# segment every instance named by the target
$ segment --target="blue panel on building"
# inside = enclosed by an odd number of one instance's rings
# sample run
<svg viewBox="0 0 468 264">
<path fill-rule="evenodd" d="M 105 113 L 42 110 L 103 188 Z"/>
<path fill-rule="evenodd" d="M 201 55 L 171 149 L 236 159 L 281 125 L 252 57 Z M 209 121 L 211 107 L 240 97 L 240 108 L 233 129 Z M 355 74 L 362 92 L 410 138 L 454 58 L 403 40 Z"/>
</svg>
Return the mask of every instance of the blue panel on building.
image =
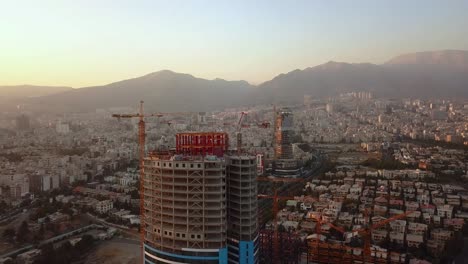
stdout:
<svg viewBox="0 0 468 264">
<path fill-rule="evenodd" d="M 254 252 L 254 242 L 252 241 L 240 241 L 239 244 L 239 264 L 254 264 L 255 259 Z"/>
<path fill-rule="evenodd" d="M 195 256 L 183 255 L 165 252 L 154 248 L 150 246 L 145 244 L 145 251 L 151 254 L 152 253 L 158 253 L 158 254 L 170 257 L 176 258 L 180 258 L 182 260 L 180 261 L 187 260 L 203 261 L 214 260 L 218 260 L 218 264 L 227 264 L 228 262 L 227 258 L 228 255 L 227 248 L 223 248 L 219 249 L 218 256 Z M 145 255 L 145 261 L 152 263 L 152 262 L 148 260 Z"/>
<path fill-rule="evenodd" d="M 227 248 L 223 248 L 219 250 L 219 264 L 227 264 L 228 262 L 228 253 Z"/>
</svg>

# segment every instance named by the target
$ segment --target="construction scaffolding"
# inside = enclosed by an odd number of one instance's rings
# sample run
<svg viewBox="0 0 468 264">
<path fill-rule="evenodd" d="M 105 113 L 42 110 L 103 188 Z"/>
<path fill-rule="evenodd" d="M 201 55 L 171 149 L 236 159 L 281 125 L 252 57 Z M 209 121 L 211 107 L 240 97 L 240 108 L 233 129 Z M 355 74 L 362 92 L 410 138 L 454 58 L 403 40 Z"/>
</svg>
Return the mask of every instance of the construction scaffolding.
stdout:
<svg viewBox="0 0 468 264">
<path fill-rule="evenodd" d="M 412 213 L 412 211 L 408 211 L 408 212 L 394 216 L 373 225 L 366 223 L 365 227 L 347 232 L 342 228 L 324 220 L 320 217 L 312 217 L 316 224 L 315 238 L 309 241 L 308 245 L 309 247 L 307 254 L 307 262 L 312 261 L 312 263 L 347 263 L 351 264 L 358 263 L 396 263 L 405 263 L 406 255 L 395 252 L 390 252 L 386 249 L 372 245 L 371 236 L 372 231 L 398 219 L 403 218 Z M 324 242 L 321 234 L 322 232 L 322 225 L 326 225 L 342 234 L 343 236 L 352 235 L 360 235 L 363 242 L 363 247 L 361 248 L 346 246 L 343 241 L 336 241 Z M 368 219 L 368 211 L 367 208 L 364 212 L 366 219 Z"/>
<path fill-rule="evenodd" d="M 367 257 L 362 248 L 352 247 L 346 246 L 341 243 L 319 242 L 315 240 L 309 240 L 307 244 L 308 248 L 307 253 L 307 259 L 306 263 L 310 263 L 327 264 L 331 263 L 342 264 L 401 264 L 406 263 L 406 255 L 396 252 L 391 252 L 385 249 L 376 247 L 371 249 L 371 256 Z"/>
<path fill-rule="evenodd" d="M 297 234 L 289 232 L 278 232 L 278 239 L 279 242 L 278 247 L 281 254 L 275 257 L 274 234 L 273 230 L 264 230 L 260 230 L 260 241 L 259 245 L 260 255 L 260 263 L 270 264 L 274 263 L 287 264 L 296 264 L 300 263 L 315 264 L 402 264 L 406 263 L 406 255 L 401 253 L 389 251 L 378 247 L 372 248 L 370 257 L 366 257 L 362 248 L 346 246 L 341 242 L 318 242 L 314 239 L 307 240 L 298 236 Z"/>
<path fill-rule="evenodd" d="M 220 157 L 224 155 L 228 148 L 228 137 L 227 133 L 214 132 L 210 132 L 200 133 L 197 132 L 193 133 L 180 133 L 176 135 L 176 150 L 177 154 L 191 156 L 196 156 L 215 155 Z"/>
<path fill-rule="evenodd" d="M 301 257 L 303 253 L 307 252 L 307 246 L 305 242 L 296 234 L 291 232 L 275 232 L 273 230 L 264 229 L 260 231 L 259 236 L 260 263 L 269 264 L 275 263 L 284 264 L 297 264 L 301 263 Z M 281 253 L 279 254 L 274 253 L 277 249 Z M 277 246 L 274 245 L 276 240 L 279 242 Z"/>
<path fill-rule="evenodd" d="M 293 159 L 292 146 L 292 139 L 294 131 L 293 130 L 293 114 L 289 109 L 285 108 L 278 111 L 275 116 L 276 117 L 275 122 L 275 129 L 274 133 L 275 139 L 275 159 Z"/>
</svg>

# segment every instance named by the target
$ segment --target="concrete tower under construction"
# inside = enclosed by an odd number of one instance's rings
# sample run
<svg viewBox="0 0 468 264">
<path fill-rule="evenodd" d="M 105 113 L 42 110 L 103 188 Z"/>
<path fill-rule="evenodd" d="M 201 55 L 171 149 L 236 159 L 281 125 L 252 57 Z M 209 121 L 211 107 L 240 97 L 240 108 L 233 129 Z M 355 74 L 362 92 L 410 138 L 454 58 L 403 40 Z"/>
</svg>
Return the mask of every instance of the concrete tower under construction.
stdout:
<svg viewBox="0 0 468 264">
<path fill-rule="evenodd" d="M 176 135 L 176 152 L 152 153 L 144 159 L 144 194 L 142 224 L 144 235 L 144 263 L 169 263 L 173 264 L 192 263 L 257 263 L 255 240 L 258 236 L 256 202 L 256 168 L 255 157 L 246 158 L 226 156 L 228 138 L 226 133 L 182 133 Z"/>
<path fill-rule="evenodd" d="M 294 131 L 293 130 L 293 114 L 288 108 L 284 108 L 279 110 L 276 114 L 275 123 L 275 159 L 293 159 L 292 144 L 292 139 Z"/>
<path fill-rule="evenodd" d="M 244 263 L 252 264 L 257 263 L 258 255 L 258 216 L 257 212 L 258 208 L 257 201 L 257 175 L 256 156 L 250 155 L 236 155 L 227 157 L 227 181 L 228 195 L 227 199 L 228 211 L 228 255 L 230 263 Z"/>
</svg>

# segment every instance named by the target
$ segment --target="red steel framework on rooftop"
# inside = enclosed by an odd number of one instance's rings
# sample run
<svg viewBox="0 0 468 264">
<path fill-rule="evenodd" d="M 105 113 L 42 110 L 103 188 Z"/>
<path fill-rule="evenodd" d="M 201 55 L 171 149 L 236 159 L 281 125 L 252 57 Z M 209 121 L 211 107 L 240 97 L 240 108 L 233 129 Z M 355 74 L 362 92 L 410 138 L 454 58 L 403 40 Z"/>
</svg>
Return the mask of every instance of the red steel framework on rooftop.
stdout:
<svg viewBox="0 0 468 264">
<path fill-rule="evenodd" d="M 203 133 L 196 132 L 192 133 L 178 133 L 176 136 L 176 154 L 195 156 L 201 156 L 210 155 L 223 156 L 228 148 L 228 137 L 227 133 L 221 132 L 207 132 Z"/>
</svg>

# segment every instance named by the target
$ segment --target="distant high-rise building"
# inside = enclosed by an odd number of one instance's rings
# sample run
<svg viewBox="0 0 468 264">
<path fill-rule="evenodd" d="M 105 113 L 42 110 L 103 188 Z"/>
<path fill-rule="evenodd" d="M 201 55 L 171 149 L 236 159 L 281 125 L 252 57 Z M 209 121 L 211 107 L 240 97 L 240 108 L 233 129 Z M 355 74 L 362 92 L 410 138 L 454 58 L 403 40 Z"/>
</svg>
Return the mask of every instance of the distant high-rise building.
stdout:
<svg viewBox="0 0 468 264">
<path fill-rule="evenodd" d="M 259 154 L 261 153 L 257 154 L 256 153 L 257 171 L 257 175 L 262 175 L 264 172 L 264 154 Z"/>
<path fill-rule="evenodd" d="M 312 105 L 313 101 L 313 97 L 310 95 L 305 95 L 303 96 L 304 106 L 309 107 Z"/>
<path fill-rule="evenodd" d="M 276 114 L 275 125 L 275 158 L 280 159 L 293 159 L 292 144 L 292 139 L 294 131 L 293 130 L 293 114 L 288 108 L 284 108 L 279 110 Z"/>
<path fill-rule="evenodd" d="M 257 263 L 257 239 L 258 235 L 257 216 L 256 156 L 225 156 L 228 140 L 227 133 L 182 133 L 176 135 L 176 153 L 151 153 L 144 161 L 143 196 L 144 194 L 142 224 L 144 231 L 144 263 L 241 263 L 252 264 Z"/>
<path fill-rule="evenodd" d="M 197 124 L 202 125 L 203 125 L 207 123 L 207 116 L 206 112 L 199 112 L 197 116 Z"/>
<path fill-rule="evenodd" d="M 60 134 L 68 134 L 70 132 L 70 128 L 68 123 L 66 123 L 58 122 L 56 125 L 56 132 Z"/>
<path fill-rule="evenodd" d="M 16 118 L 16 126 L 17 130 L 23 131 L 25 130 L 29 130 L 30 128 L 30 120 L 28 116 L 23 114 L 17 117 Z"/>
<path fill-rule="evenodd" d="M 335 112 L 334 111 L 334 104 L 330 103 L 327 103 L 326 106 L 326 112 L 331 113 Z"/>
<path fill-rule="evenodd" d="M 464 143 L 463 142 L 463 137 L 459 135 L 453 135 L 449 134 L 447 135 L 446 136 L 446 142 L 460 144 Z"/>
<path fill-rule="evenodd" d="M 386 108 L 385 113 L 389 115 L 391 115 L 393 113 L 393 109 L 391 105 L 387 105 Z"/>
</svg>

